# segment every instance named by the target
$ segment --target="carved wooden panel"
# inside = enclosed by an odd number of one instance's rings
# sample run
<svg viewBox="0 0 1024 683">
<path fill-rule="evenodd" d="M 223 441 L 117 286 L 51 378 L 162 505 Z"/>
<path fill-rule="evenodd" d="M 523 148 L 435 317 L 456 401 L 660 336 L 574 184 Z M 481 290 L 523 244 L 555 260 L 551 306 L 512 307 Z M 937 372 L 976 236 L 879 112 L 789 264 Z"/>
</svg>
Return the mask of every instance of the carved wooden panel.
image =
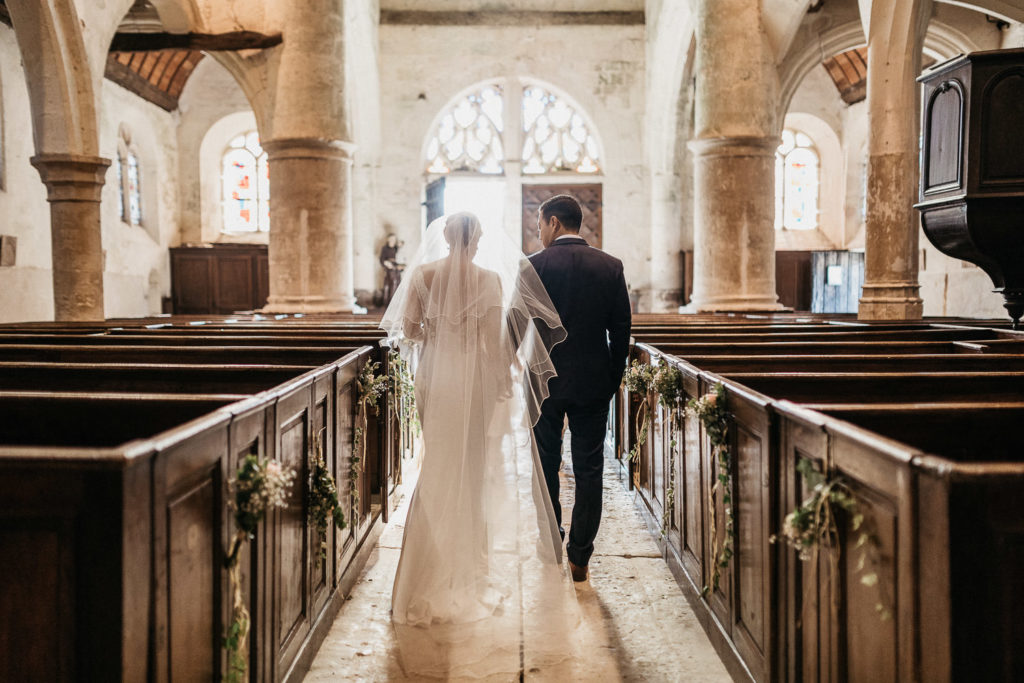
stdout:
<svg viewBox="0 0 1024 683">
<path fill-rule="evenodd" d="M 215 300 L 217 308 L 221 310 L 244 310 L 252 308 L 255 294 L 254 279 L 255 261 L 250 254 L 237 256 L 233 255 L 224 255 L 219 258 L 216 265 Z"/>
<path fill-rule="evenodd" d="M 23 517 L 8 517 L 0 521 L 0 575 L 5 578 L 0 584 L 0 610 L 8 621 L 1 628 L 4 633 L 0 640 L 0 681 L 54 681 L 75 679 L 73 667 L 75 648 L 73 585 L 75 577 L 70 568 L 70 526 L 57 520 L 28 520 Z"/>
<path fill-rule="evenodd" d="M 216 632 L 214 585 L 220 574 L 215 568 L 214 554 L 215 532 L 212 522 L 216 517 L 214 476 L 207 476 L 181 495 L 168 503 L 167 515 L 169 552 L 168 557 L 168 583 L 174 590 L 168 592 L 170 629 L 169 648 L 173 680 L 213 680 L 215 676 L 215 658 L 219 657 L 219 650 L 215 651 L 212 635 Z"/>
<path fill-rule="evenodd" d="M 1003 73 L 987 88 L 982 108 L 985 124 L 981 127 L 982 145 L 982 157 L 980 166 L 985 181 L 1020 183 L 1024 180 L 1024 138 L 1019 131 L 1019 123 L 1024 115 L 1024 69 L 1017 68 Z"/>
<path fill-rule="evenodd" d="M 947 81 L 943 86 L 935 90 L 928 106 L 925 116 L 925 124 L 930 134 L 924 158 L 925 194 L 939 192 L 961 185 L 963 116 L 964 110 L 964 99 L 960 84 L 956 81 Z"/>
<path fill-rule="evenodd" d="M 305 466 L 306 438 L 305 414 L 303 414 L 287 423 L 281 430 L 281 449 L 279 457 L 284 467 L 293 469 L 296 473 L 296 483 L 290 488 L 286 508 L 277 511 L 279 578 L 278 591 L 278 609 L 277 613 L 279 638 L 278 647 L 284 648 L 300 633 L 307 613 L 307 579 L 305 570 L 305 536 L 303 486 L 308 477 Z"/>
<path fill-rule="evenodd" d="M 571 194 L 581 203 L 583 218 L 580 234 L 592 246 L 601 248 L 603 231 L 602 220 L 602 184 L 542 184 L 542 185 L 522 185 L 522 251 L 529 255 L 541 250 L 542 245 L 539 239 L 537 224 L 537 210 L 544 201 L 553 196 L 561 194 Z"/>
</svg>

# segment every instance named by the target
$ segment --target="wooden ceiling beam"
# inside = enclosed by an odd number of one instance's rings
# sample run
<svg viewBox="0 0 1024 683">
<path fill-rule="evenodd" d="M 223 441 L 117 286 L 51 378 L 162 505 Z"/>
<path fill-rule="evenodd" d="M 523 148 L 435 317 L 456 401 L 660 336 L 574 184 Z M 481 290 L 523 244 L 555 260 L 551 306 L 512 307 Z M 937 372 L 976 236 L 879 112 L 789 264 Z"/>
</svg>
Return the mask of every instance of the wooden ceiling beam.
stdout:
<svg viewBox="0 0 1024 683">
<path fill-rule="evenodd" d="M 116 33 L 109 48 L 111 52 L 145 52 L 169 49 L 182 49 L 208 51 L 230 51 L 268 48 L 281 44 L 283 39 L 280 33 L 266 34 L 250 31 L 238 31 L 218 34 L 187 33 L 183 34 L 159 33 L 130 33 L 122 32 Z"/>
</svg>

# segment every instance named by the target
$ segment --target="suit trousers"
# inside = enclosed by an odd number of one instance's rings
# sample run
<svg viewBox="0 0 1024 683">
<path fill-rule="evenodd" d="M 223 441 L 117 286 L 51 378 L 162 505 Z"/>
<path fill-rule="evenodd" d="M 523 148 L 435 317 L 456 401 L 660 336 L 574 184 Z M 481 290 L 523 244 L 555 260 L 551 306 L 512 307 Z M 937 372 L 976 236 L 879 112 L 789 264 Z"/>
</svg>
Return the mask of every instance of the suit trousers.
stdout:
<svg viewBox="0 0 1024 683">
<path fill-rule="evenodd" d="M 533 429 L 547 486 L 560 532 L 564 535 L 561 516 L 559 472 L 562 460 L 562 432 L 565 416 L 568 415 L 571 442 L 570 446 L 575 484 L 575 499 L 571 515 L 571 525 L 567 547 L 567 556 L 574 565 L 586 567 L 594 550 L 594 541 L 601 521 L 604 453 L 604 442 L 609 411 L 609 400 L 582 403 L 571 400 L 548 398 L 542 406 L 540 418 Z"/>
</svg>

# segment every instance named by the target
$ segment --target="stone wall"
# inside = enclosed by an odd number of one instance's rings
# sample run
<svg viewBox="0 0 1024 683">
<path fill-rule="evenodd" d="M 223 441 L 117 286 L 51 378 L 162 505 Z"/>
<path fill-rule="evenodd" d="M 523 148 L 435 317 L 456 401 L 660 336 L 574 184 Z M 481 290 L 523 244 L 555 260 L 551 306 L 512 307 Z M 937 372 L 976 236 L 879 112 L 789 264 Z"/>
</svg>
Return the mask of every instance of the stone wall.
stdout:
<svg viewBox="0 0 1024 683">
<path fill-rule="evenodd" d="M 418 242 L 423 219 L 421 203 L 425 179 L 422 151 L 433 121 L 451 99 L 474 84 L 490 79 L 537 79 L 572 97 L 590 119 L 603 146 L 603 248 L 624 261 L 626 277 L 633 290 L 650 288 L 651 242 L 647 239 L 649 206 L 644 149 L 644 25 L 504 26 L 416 26 L 384 24 L 380 27 L 381 153 L 376 186 L 377 206 L 375 226 L 357 226 L 357 230 L 373 230 L 375 250 L 379 248 L 386 232 L 394 230 L 406 244 L 404 255 L 411 255 Z M 520 234 L 521 196 L 517 188 L 506 195 L 516 199 L 506 209 L 506 229 L 512 234 Z M 357 290 L 379 286 L 380 270 L 375 268 L 373 282 L 357 267 Z M 581 182 L 597 182 L 593 176 L 577 176 Z"/>
<path fill-rule="evenodd" d="M 104 253 L 104 308 L 106 317 L 139 316 L 161 312 L 161 297 L 171 294 L 167 247 L 178 240 L 178 194 L 176 116 L 143 100 L 106 79 L 99 94 L 100 155 L 115 160 L 121 125 L 128 126 L 140 160 L 143 221 L 142 226 L 131 226 L 118 218 L 116 173 L 109 169 L 102 196 L 102 242 Z M 0 322 L 53 319 L 50 213 L 44 185 L 29 160 L 35 153 L 25 76 L 13 31 L 0 24 L 0 79 L 3 120 L 3 165 L 4 185 L 0 195 L 0 214 L 5 218 L 0 233 L 17 237 L 17 257 L 14 267 L 0 267 Z"/>
<path fill-rule="evenodd" d="M 52 319 L 54 315 L 49 210 L 46 198 L 46 189 L 29 160 L 35 153 L 27 88 L 20 55 L 13 30 L 0 23 L 0 113 L 3 119 L 0 153 L 2 157 L 2 189 L 0 193 L 0 234 L 16 237 L 16 261 L 14 267 L 0 267 L 0 322 Z"/>
</svg>

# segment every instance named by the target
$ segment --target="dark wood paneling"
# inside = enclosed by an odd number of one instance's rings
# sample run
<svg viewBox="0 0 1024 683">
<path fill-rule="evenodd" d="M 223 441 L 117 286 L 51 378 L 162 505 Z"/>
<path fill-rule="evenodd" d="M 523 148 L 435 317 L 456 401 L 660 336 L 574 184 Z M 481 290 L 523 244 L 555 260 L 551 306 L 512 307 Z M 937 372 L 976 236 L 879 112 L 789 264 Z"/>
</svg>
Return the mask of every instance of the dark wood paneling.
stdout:
<svg viewBox="0 0 1024 683">
<path fill-rule="evenodd" d="M 216 478 L 211 474 L 168 504 L 167 515 L 169 551 L 167 577 L 174 590 L 168 593 L 168 609 L 170 617 L 169 650 L 173 680 L 214 680 L 219 651 L 215 595 L 215 584 L 220 578 L 219 568 L 215 562 L 215 544 L 219 539 L 214 523 L 217 519 L 216 500 Z"/>
<path fill-rule="evenodd" d="M 561 194 L 570 194 L 579 201 L 583 212 L 583 219 L 580 234 L 592 247 L 602 248 L 603 222 L 602 184 L 539 184 L 539 185 L 522 185 L 522 248 L 524 253 L 531 254 L 541 250 L 543 246 L 540 241 L 537 226 L 537 212 L 541 204 L 549 198 Z"/>
<path fill-rule="evenodd" d="M 775 255 L 776 273 L 776 287 L 779 301 L 783 306 L 798 311 L 811 311 L 812 295 L 812 252 L 802 251 L 777 251 Z"/>
<path fill-rule="evenodd" d="M 269 263 L 266 245 L 247 245 L 221 244 L 201 247 L 176 247 L 170 249 L 173 302 L 174 312 L 178 314 L 229 314 L 238 311 L 257 310 L 265 305 L 269 291 Z"/>
</svg>

